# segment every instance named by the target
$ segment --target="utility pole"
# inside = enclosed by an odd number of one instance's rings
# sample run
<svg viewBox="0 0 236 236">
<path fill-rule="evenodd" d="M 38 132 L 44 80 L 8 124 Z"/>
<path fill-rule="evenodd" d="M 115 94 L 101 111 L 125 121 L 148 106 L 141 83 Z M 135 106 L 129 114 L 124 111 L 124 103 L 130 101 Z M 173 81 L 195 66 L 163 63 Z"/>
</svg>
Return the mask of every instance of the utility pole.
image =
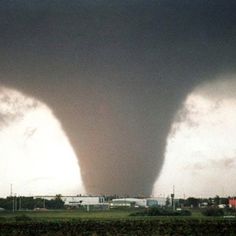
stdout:
<svg viewBox="0 0 236 236">
<path fill-rule="evenodd" d="M 12 210 L 14 214 L 15 208 L 15 203 L 14 196 L 12 196 Z"/>
<path fill-rule="evenodd" d="M 17 195 L 15 193 L 15 211 L 17 211 Z"/>
<path fill-rule="evenodd" d="M 10 195 L 12 198 L 12 184 L 10 184 Z"/>
<path fill-rule="evenodd" d="M 173 184 L 173 194 L 172 192 L 171 197 L 173 212 L 175 209 L 175 205 L 174 201 L 175 193 L 175 187 Z"/>
<path fill-rule="evenodd" d="M 12 186 L 14 185 L 10 184 L 10 196 L 12 199 L 12 211 L 14 214 L 15 210 L 15 200 L 13 195 L 12 188 Z"/>
<path fill-rule="evenodd" d="M 21 195 L 19 198 L 19 212 L 21 209 Z"/>
</svg>

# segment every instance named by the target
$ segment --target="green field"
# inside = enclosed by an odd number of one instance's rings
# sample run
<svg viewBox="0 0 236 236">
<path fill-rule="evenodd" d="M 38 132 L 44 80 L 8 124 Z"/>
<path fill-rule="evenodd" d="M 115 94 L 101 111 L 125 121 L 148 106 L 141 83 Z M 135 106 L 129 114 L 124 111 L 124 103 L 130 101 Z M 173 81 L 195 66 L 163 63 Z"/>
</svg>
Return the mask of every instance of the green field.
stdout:
<svg viewBox="0 0 236 236">
<path fill-rule="evenodd" d="M 19 211 L 14 213 L 10 212 L 2 212 L 0 213 L 0 217 L 4 218 L 9 221 L 10 220 L 14 219 L 14 217 L 18 216 L 25 215 L 33 219 L 34 220 L 39 220 L 37 221 L 44 220 L 50 221 L 59 220 L 63 220 L 84 219 L 94 219 L 98 220 L 101 219 L 101 220 L 108 219 L 124 219 L 129 217 L 129 214 L 133 212 L 134 211 L 126 210 L 115 210 L 97 211 L 93 211 L 89 212 L 78 210 L 58 210 L 50 211 L 52 210 L 48 211 Z"/>
<path fill-rule="evenodd" d="M 156 216 L 152 217 L 148 216 L 138 216 L 140 217 L 129 216 L 129 214 L 138 210 L 127 210 L 111 209 L 113 210 L 99 211 L 94 211 L 88 212 L 80 210 L 69 210 L 47 211 L 42 212 L 36 211 L 30 211 L 11 213 L 13 212 L 0 212 L 0 236 L 28 236 L 33 235 L 38 236 L 63 235 L 67 236 L 72 235 L 76 236 L 79 235 L 134 235 L 210 235 L 236 235 L 236 219 L 226 219 L 222 217 L 207 217 L 202 215 L 199 210 L 192 211 L 192 216 Z"/>
<path fill-rule="evenodd" d="M 133 219 L 131 220 L 140 219 L 154 219 L 152 218 L 159 219 L 190 219 L 188 218 L 195 219 L 215 219 L 219 220 L 224 218 L 216 217 L 212 218 L 203 216 L 199 210 L 192 210 L 192 216 L 157 216 L 153 217 L 143 216 L 133 217 L 128 215 L 134 212 L 136 212 L 139 210 L 125 209 L 110 209 L 112 210 L 96 211 L 92 211 L 88 212 L 83 210 L 59 210 L 37 211 L 19 211 L 14 213 L 10 212 L 0 212 L 0 221 L 5 220 L 9 221 L 14 220 L 15 217 L 24 215 L 29 217 L 33 220 L 39 221 L 44 220 L 50 221 L 61 220 L 91 219 L 100 220 L 113 220 L 121 219 L 119 220 L 128 219 Z"/>
<path fill-rule="evenodd" d="M 59 210 L 37 211 L 20 211 L 12 213 L 7 211 L 5 212 L 0 212 L 0 222 L 13 222 L 17 221 L 19 222 L 23 221 L 46 222 L 44 221 L 51 222 L 69 221 L 84 220 L 93 220 L 100 221 L 109 220 L 107 221 L 116 220 L 147 220 L 159 220 L 163 221 L 190 220 L 197 220 L 202 221 L 206 220 L 217 221 L 224 221 L 228 220 L 232 221 L 236 221 L 236 219 L 226 219 L 222 217 L 209 217 L 203 216 L 199 210 L 192 210 L 192 216 L 130 216 L 130 214 L 139 211 L 134 209 L 109 209 L 111 210 L 97 211 L 92 211 L 88 212 L 83 210 Z M 23 220 L 21 220 L 22 215 L 23 216 Z M 26 217 L 26 220 L 24 220 L 24 217 Z"/>
</svg>

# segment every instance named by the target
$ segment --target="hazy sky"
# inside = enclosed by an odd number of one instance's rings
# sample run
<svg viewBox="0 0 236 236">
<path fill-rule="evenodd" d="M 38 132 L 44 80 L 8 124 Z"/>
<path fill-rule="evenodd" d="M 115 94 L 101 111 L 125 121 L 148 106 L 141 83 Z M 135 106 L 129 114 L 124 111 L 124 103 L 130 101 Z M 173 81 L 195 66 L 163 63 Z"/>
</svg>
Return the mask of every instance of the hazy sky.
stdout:
<svg viewBox="0 0 236 236">
<path fill-rule="evenodd" d="M 176 113 L 182 106 L 188 95 L 199 85 L 206 82 L 210 84 L 218 79 L 222 81 L 224 77 L 231 74 L 234 81 L 236 71 L 236 0 L 218 0 L 211 1 L 201 0 L 190 1 L 186 0 L 96 0 L 92 1 L 82 0 L 11 0 L 2 0 L 0 10 L 0 86 L 13 89 L 46 105 L 56 119 L 60 122 L 63 132 L 72 146 L 80 165 L 81 177 L 77 176 L 78 183 L 83 180 L 86 189 L 90 194 L 150 195 L 153 185 L 163 166 L 167 141 Z M 5 126 L 13 122 L 20 122 L 21 117 L 37 105 L 33 102 L 25 104 L 24 100 L 15 101 L 11 96 L 3 98 L 3 109 L 7 109 L 6 115 L 2 114 L 0 120 Z M 49 127 L 48 123 L 43 125 L 47 131 L 44 135 L 47 141 Z M 36 131 L 29 129 L 28 133 L 35 137 Z M 0 151 L 3 151 L 7 145 L 2 145 Z M 8 150 L 16 150 L 9 145 Z M 5 104 L 9 104 L 9 108 L 4 108 Z M 34 141 L 38 145 L 40 141 Z M 54 152 L 59 148 L 54 148 Z"/>
<path fill-rule="evenodd" d="M 63 194 L 73 194 L 84 193 L 80 173 L 78 162 L 75 154 L 67 138 L 60 125 L 48 107 L 41 103 L 20 93 L 13 90 L 2 88 L 0 96 L 0 112 L 1 116 L 0 127 L 0 183 L 0 196 L 6 196 L 10 194 L 10 185 L 12 184 L 13 194 L 22 195 L 40 195 L 47 194 L 47 195 L 60 193 Z"/>
</svg>

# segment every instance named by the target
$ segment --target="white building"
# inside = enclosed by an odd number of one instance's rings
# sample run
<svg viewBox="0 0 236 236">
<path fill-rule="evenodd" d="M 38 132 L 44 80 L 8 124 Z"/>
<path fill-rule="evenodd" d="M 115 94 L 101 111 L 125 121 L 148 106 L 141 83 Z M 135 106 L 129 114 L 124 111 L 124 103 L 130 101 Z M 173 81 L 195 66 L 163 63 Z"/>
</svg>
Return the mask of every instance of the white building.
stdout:
<svg viewBox="0 0 236 236">
<path fill-rule="evenodd" d="M 148 206 L 152 206 L 153 204 L 156 205 L 156 202 L 158 206 L 165 206 L 166 204 L 166 198 L 164 197 L 153 197 L 151 198 L 146 199 L 148 200 Z"/>
<path fill-rule="evenodd" d="M 111 203 L 110 202 L 110 207 L 146 207 L 147 203 L 147 200 L 146 199 L 132 198 L 121 198 L 117 199 L 113 199 Z"/>
<path fill-rule="evenodd" d="M 155 198 L 127 198 L 113 199 L 111 203 L 110 202 L 110 207 L 144 207 L 161 206 L 165 206 L 166 202 L 166 200 L 165 198 L 157 197 Z"/>
<path fill-rule="evenodd" d="M 75 206 L 92 205 L 100 205 L 105 203 L 105 201 L 104 197 L 96 196 L 62 196 L 62 200 L 64 201 L 66 206 L 72 206 L 77 207 Z"/>
<path fill-rule="evenodd" d="M 105 203 L 105 198 L 100 196 L 83 196 L 80 195 L 76 196 L 60 196 L 62 200 L 63 202 L 64 200 L 65 206 L 67 206 L 76 207 L 82 205 L 100 205 Z M 56 196 L 34 196 L 34 198 L 41 198 L 46 200 L 50 200 L 55 199 Z"/>
</svg>

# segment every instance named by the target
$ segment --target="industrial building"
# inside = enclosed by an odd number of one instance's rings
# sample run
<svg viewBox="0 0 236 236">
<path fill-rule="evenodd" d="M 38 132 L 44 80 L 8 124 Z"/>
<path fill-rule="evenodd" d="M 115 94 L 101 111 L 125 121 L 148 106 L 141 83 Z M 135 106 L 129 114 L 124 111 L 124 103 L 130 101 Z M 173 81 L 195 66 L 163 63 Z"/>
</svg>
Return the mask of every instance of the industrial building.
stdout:
<svg viewBox="0 0 236 236">
<path fill-rule="evenodd" d="M 236 199 L 235 198 L 231 198 L 230 200 L 229 198 L 229 207 L 232 208 L 236 208 Z"/>
<path fill-rule="evenodd" d="M 65 202 L 65 206 L 70 206 L 74 207 L 82 205 L 100 205 L 105 203 L 105 198 L 100 196 L 62 196 L 61 199 Z"/>
<path fill-rule="evenodd" d="M 86 206 L 91 205 L 102 205 L 106 204 L 105 202 L 105 198 L 102 196 L 84 196 L 79 195 L 75 196 L 60 196 L 61 200 L 63 201 L 65 206 L 72 207 Z M 40 198 L 44 199 L 49 200 L 55 199 L 56 196 L 34 196 L 34 198 Z"/>
<path fill-rule="evenodd" d="M 146 208 L 154 206 L 165 206 L 166 202 L 166 198 L 162 197 L 142 198 L 118 198 L 114 199 L 110 202 L 105 202 L 105 197 L 103 196 L 86 196 L 78 195 L 76 196 L 60 196 L 61 200 L 65 202 L 64 203 L 65 207 L 72 208 L 76 208 L 82 206 L 92 206 L 105 208 L 112 207 L 110 208 L 121 207 L 144 207 Z M 34 196 L 34 198 L 39 198 L 46 199 L 48 200 L 55 199 L 55 196 Z"/>
<path fill-rule="evenodd" d="M 154 206 L 164 206 L 166 202 L 166 199 L 161 197 L 156 197 L 158 198 L 125 198 L 113 199 L 111 203 L 110 202 L 110 206 L 111 208 L 120 207 L 144 207 L 146 208 Z"/>
</svg>

